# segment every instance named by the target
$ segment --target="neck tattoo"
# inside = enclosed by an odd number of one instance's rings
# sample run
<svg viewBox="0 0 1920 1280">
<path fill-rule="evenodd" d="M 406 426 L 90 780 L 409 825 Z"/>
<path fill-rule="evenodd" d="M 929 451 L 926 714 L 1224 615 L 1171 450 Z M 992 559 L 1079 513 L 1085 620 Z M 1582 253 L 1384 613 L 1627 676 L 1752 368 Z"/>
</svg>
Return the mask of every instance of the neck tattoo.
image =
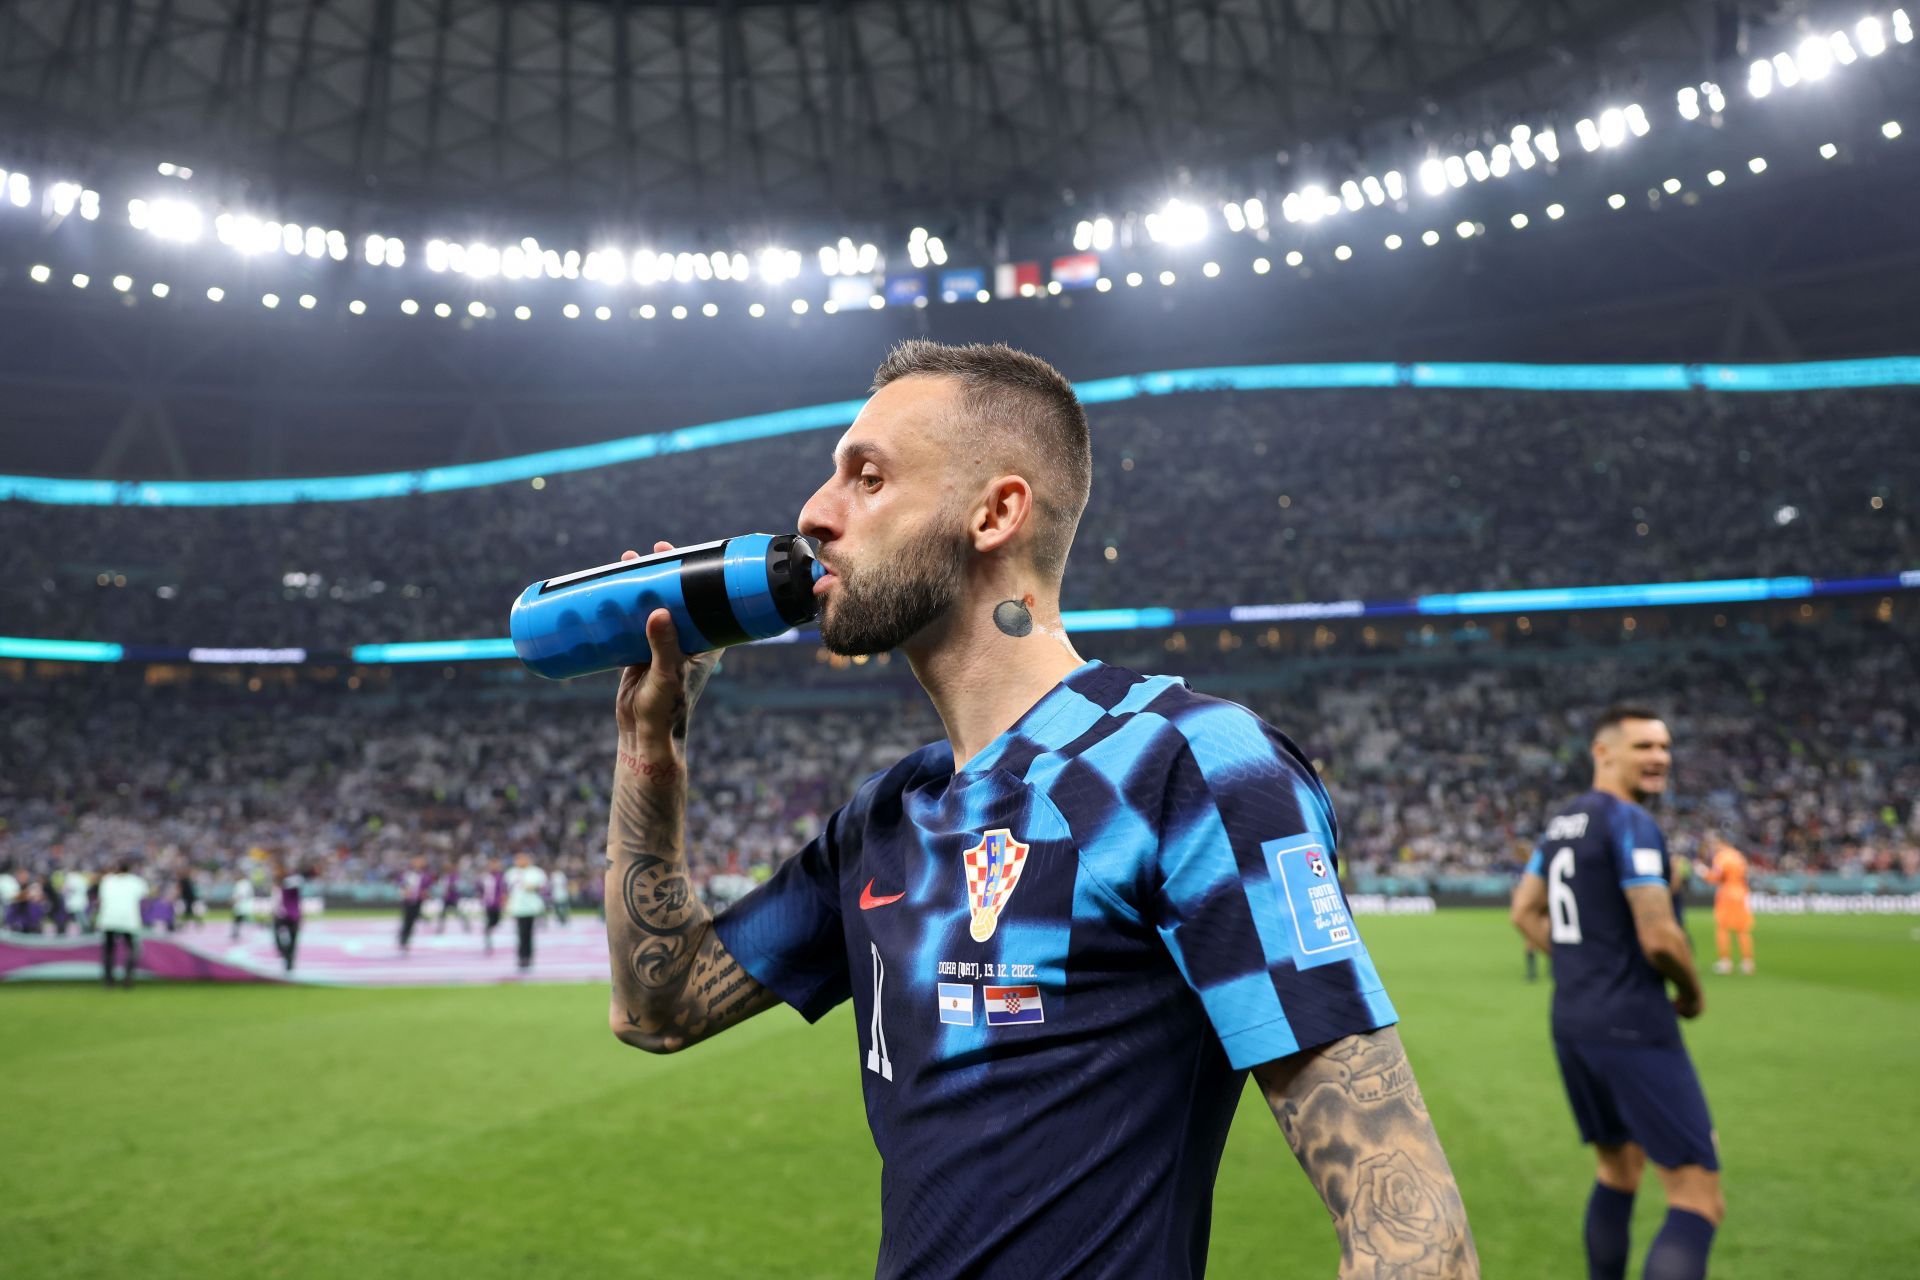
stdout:
<svg viewBox="0 0 1920 1280">
<path fill-rule="evenodd" d="M 1032 614 L 1028 604 L 1024 600 L 1009 599 L 998 603 L 993 612 L 993 619 L 997 628 L 1009 637 L 1022 638 L 1032 633 L 1034 626 Z"/>
</svg>

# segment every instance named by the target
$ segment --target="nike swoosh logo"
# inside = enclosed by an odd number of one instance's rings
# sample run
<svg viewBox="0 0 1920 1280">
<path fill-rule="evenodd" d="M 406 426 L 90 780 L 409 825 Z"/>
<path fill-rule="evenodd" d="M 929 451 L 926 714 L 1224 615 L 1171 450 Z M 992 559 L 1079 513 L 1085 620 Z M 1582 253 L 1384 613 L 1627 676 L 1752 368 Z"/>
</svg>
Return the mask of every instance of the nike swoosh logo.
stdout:
<svg viewBox="0 0 1920 1280">
<path fill-rule="evenodd" d="M 876 896 L 873 892 L 874 882 L 871 878 L 868 884 L 863 890 L 859 902 L 860 910 L 869 910 L 895 902 L 906 896 L 904 892 L 886 896 Z"/>
</svg>

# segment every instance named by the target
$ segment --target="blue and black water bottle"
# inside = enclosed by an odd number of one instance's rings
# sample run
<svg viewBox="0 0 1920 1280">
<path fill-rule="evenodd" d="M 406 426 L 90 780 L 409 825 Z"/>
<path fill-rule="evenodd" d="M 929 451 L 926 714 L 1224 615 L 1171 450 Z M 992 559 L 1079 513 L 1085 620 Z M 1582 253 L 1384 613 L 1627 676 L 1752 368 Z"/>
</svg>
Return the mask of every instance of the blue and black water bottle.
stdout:
<svg viewBox="0 0 1920 1280">
<path fill-rule="evenodd" d="M 511 608 L 510 631 L 516 654 L 532 672 L 560 680 L 650 661 L 651 653 L 645 633 L 646 618 L 658 607 L 670 611 L 682 651 L 690 654 L 774 636 L 815 619 L 819 608 L 812 588 L 824 571 L 817 558 L 817 542 L 803 535 L 749 534 L 592 568 L 530 584 Z"/>
</svg>

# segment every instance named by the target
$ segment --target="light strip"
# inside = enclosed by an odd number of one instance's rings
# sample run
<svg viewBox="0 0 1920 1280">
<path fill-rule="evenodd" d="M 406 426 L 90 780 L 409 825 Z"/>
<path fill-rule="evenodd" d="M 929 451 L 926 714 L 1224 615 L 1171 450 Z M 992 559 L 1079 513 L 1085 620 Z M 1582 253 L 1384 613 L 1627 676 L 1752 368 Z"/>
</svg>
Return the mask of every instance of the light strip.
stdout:
<svg viewBox="0 0 1920 1280">
<path fill-rule="evenodd" d="M 1883 358 L 1765 365 L 1426 363 L 1360 363 L 1230 366 L 1153 372 L 1084 382 L 1076 388 L 1085 404 L 1104 404 L 1160 395 L 1230 390 L 1389 388 L 1480 389 L 1591 392 L 1702 390 L 1751 393 L 1920 385 L 1920 355 Z M 667 431 L 475 463 L 366 475 L 239 481 L 127 481 L 0 475 L 0 498 L 58 505 L 231 506 L 351 501 L 478 488 L 849 424 L 865 401 L 847 400 L 704 423 Z"/>
</svg>

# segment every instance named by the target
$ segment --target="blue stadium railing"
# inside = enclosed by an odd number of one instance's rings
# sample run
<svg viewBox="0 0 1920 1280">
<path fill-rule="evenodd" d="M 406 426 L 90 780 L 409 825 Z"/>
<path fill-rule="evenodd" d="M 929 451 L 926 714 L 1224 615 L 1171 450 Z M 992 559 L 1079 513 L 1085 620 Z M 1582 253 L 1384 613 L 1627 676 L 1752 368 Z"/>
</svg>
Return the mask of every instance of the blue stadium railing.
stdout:
<svg viewBox="0 0 1920 1280">
<path fill-rule="evenodd" d="M 1677 364 L 1344 363 L 1229 366 L 1153 372 L 1087 381 L 1076 386 L 1083 403 L 1095 405 L 1169 394 L 1231 390 L 1396 388 L 1485 389 L 1575 392 L 1779 392 L 1920 385 L 1920 355 L 1766 365 Z M 229 481 L 127 481 L 0 475 L 0 498 L 61 505 L 215 506 L 351 501 L 476 488 L 848 424 L 864 402 L 848 400 L 718 421 L 569 448 L 420 470 L 347 476 Z"/>
<path fill-rule="evenodd" d="M 1146 630 L 1195 625 L 1225 625 L 1376 617 L 1455 616 L 1754 602 L 1920 590 L 1920 568 L 1895 574 L 1832 578 L 1798 576 L 1435 594 L 1396 600 L 1250 604 L 1203 608 L 1139 608 L 1067 611 L 1063 616 L 1067 630 L 1078 632 Z M 359 645 L 341 653 L 299 648 L 189 648 L 0 636 L 0 658 L 86 662 L 182 661 L 217 664 L 294 664 L 347 661 L 368 665 L 428 662 L 487 661 L 514 658 L 512 642 L 507 637 Z M 818 633 L 794 631 L 761 643 L 810 642 Z"/>
</svg>

